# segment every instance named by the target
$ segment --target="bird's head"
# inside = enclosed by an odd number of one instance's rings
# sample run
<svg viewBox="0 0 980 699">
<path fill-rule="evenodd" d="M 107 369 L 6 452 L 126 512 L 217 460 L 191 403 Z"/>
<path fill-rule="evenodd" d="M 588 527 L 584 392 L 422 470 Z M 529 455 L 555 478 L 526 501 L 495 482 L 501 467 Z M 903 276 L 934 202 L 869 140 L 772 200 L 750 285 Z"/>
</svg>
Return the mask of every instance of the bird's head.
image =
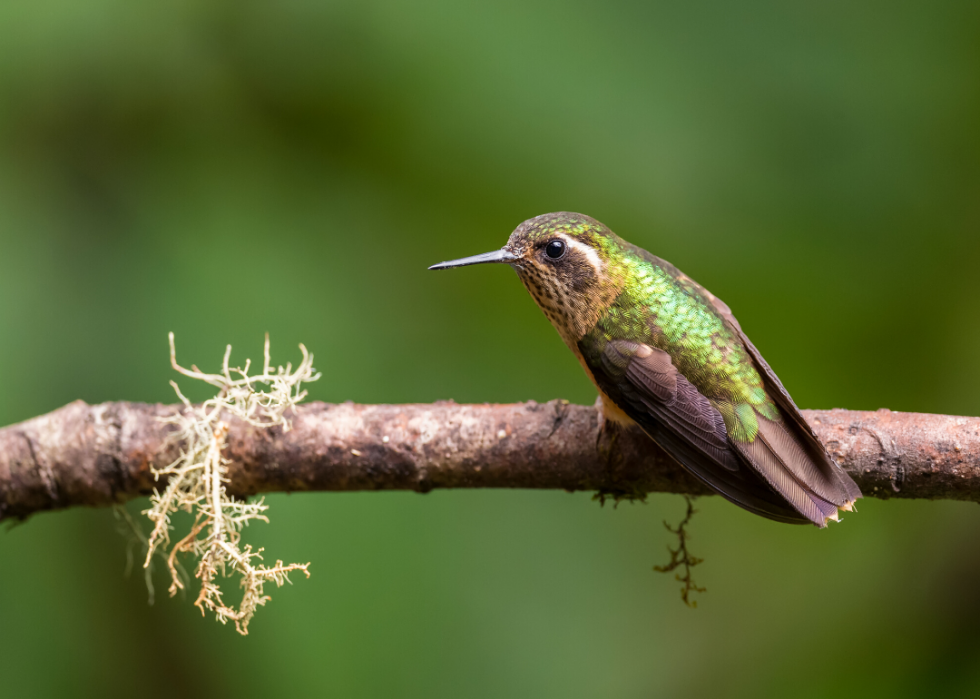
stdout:
<svg viewBox="0 0 980 699">
<path fill-rule="evenodd" d="M 616 297 L 622 288 L 621 275 L 616 273 L 614 261 L 626 244 L 601 223 L 583 214 L 559 212 L 539 216 L 525 221 L 514 230 L 505 246 L 499 250 L 434 265 L 428 269 L 443 269 L 485 263 L 507 263 L 514 269 L 538 305 L 567 342 L 575 342 L 591 329 L 600 315 Z"/>
</svg>

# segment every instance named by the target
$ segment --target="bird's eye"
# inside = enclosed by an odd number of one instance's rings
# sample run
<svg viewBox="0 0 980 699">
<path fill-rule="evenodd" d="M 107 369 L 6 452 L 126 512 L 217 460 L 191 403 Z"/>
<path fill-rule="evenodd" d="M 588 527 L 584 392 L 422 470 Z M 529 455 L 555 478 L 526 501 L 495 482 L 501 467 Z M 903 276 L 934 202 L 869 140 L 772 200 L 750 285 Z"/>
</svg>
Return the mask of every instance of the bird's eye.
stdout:
<svg viewBox="0 0 980 699">
<path fill-rule="evenodd" d="M 553 240 L 546 246 L 546 253 L 550 259 L 559 259 L 565 254 L 566 246 L 564 242 L 560 240 Z"/>
</svg>

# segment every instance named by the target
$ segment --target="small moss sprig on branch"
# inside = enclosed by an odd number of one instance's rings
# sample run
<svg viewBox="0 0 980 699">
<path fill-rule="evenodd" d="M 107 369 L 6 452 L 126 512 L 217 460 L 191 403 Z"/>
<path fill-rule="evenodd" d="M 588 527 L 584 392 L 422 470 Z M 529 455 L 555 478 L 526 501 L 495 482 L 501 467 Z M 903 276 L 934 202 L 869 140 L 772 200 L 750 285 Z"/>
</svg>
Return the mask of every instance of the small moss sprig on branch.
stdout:
<svg viewBox="0 0 980 699">
<path fill-rule="evenodd" d="M 171 577 L 170 596 L 184 588 L 177 561 L 179 555 L 187 552 L 198 559 L 195 575 L 202 587 L 195 603 L 203 613 L 210 610 L 222 624 L 233 620 L 239 633 L 247 636 L 249 623 L 257 608 L 270 599 L 264 592 L 264 584 L 271 581 L 280 586 L 289 581 L 288 573 L 301 570 L 309 578 L 308 564 L 285 564 L 279 559 L 271 568 L 261 563 L 263 549 L 253 550 L 250 545 L 240 546 L 241 530 L 252 521 L 268 521 L 263 498 L 249 503 L 228 494 L 225 487 L 228 461 L 222 457 L 228 431 L 227 415 L 231 415 L 258 427 L 292 429 L 286 412 L 307 397 L 302 385 L 321 378 L 312 367 L 313 357 L 301 343 L 302 360 L 298 366 L 271 367 L 269 337 L 265 337 L 264 360 L 261 374 L 250 376 L 250 359 L 243 368 L 230 368 L 231 344 L 226 349 L 220 374 L 203 373 L 194 364 L 189 370 L 177 364 L 173 334 L 169 335 L 172 368 L 184 375 L 219 388 L 216 396 L 196 406 L 187 399 L 174 381 L 170 382 L 185 409 L 163 421 L 177 427 L 170 438 L 180 444 L 180 456 L 166 468 L 152 470 L 156 480 L 164 479 L 168 482 L 162 493 L 154 490 L 150 508 L 143 512 L 153 523 L 144 568 L 148 568 L 155 553 L 168 551 L 166 558 Z M 195 516 L 189 532 L 171 547 L 171 515 L 181 509 Z M 219 579 L 237 575 L 245 592 L 237 607 L 225 603 Z"/>
<path fill-rule="evenodd" d="M 667 547 L 672 559 L 665 565 L 654 565 L 653 570 L 657 572 L 665 573 L 673 571 L 682 566 L 684 570 L 683 577 L 679 572 L 675 576 L 676 580 L 682 583 L 681 596 L 684 603 L 688 606 L 693 608 L 697 606 L 697 601 L 690 597 L 692 593 L 706 593 L 706 588 L 700 587 L 694 582 L 691 569 L 704 561 L 704 560 L 691 555 L 687 546 L 689 535 L 686 529 L 696 511 L 694 508 L 692 496 L 684 495 L 687 506 L 686 514 L 676 528 L 670 526 L 668 522 L 664 521 L 664 527 L 678 538 L 678 545 L 676 549 Z"/>
</svg>

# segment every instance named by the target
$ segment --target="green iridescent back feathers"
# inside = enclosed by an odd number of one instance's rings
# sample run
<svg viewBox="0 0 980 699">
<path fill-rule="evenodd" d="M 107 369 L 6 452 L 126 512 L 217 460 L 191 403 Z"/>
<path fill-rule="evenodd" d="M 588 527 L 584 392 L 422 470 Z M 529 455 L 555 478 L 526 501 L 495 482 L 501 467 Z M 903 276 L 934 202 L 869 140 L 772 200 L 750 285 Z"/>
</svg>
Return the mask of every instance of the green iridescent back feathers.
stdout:
<svg viewBox="0 0 980 699">
<path fill-rule="evenodd" d="M 826 452 L 779 381 L 740 328 L 727 306 L 670 264 L 619 238 L 601 223 L 584 215 L 564 212 L 536 217 L 518 226 L 504 249 L 516 258 L 511 263 L 539 305 L 581 361 L 602 393 L 688 470 L 731 501 L 755 513 L 781 521 L 825 525 L 828 519 L 837 519 L 837 509 L 848 510 L 861 492 Z M 557 260 L 544 252 L 556 239 L 566 249 Z"/>
</svg>

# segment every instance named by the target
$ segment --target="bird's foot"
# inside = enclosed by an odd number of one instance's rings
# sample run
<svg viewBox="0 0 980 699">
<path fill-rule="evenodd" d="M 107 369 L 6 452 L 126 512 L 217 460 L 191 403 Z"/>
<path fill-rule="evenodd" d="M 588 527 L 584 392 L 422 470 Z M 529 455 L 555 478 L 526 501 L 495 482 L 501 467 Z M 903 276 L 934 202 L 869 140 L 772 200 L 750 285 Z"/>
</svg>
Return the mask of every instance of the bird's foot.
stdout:
<svg viewBox="0 0 980 699">
<path fill-rule="evenodd" d="M 615 422 L 607 418 L 605 408 L 605 401 L 601 395 L 596 398 L 595 406 L 598 416 L 598 427 L 595 446 L 598 453 L 606 458 L 607 463 L 611 455 L 618 433 Z"/>
<path fill-rule="evenodd" d="M 600 395 L 595 404 L 598 414 L 598 429 L 596 437 L 596 451 L 605 463 L 608 476 L 613 485 L 598 489 L 592 498 L 603 506 L 607 499 L 612 499 L 615 508 L 624 500 L 631 503 L 636 501 L 645 502 L 647 496 L 646 492 L 628 484 L 617 483 L 616 472 L 616 444 L 622 430 L 627 428 L 618 420 L 609 418 L 606 413 L 609 404 Z"/>
</svg>

